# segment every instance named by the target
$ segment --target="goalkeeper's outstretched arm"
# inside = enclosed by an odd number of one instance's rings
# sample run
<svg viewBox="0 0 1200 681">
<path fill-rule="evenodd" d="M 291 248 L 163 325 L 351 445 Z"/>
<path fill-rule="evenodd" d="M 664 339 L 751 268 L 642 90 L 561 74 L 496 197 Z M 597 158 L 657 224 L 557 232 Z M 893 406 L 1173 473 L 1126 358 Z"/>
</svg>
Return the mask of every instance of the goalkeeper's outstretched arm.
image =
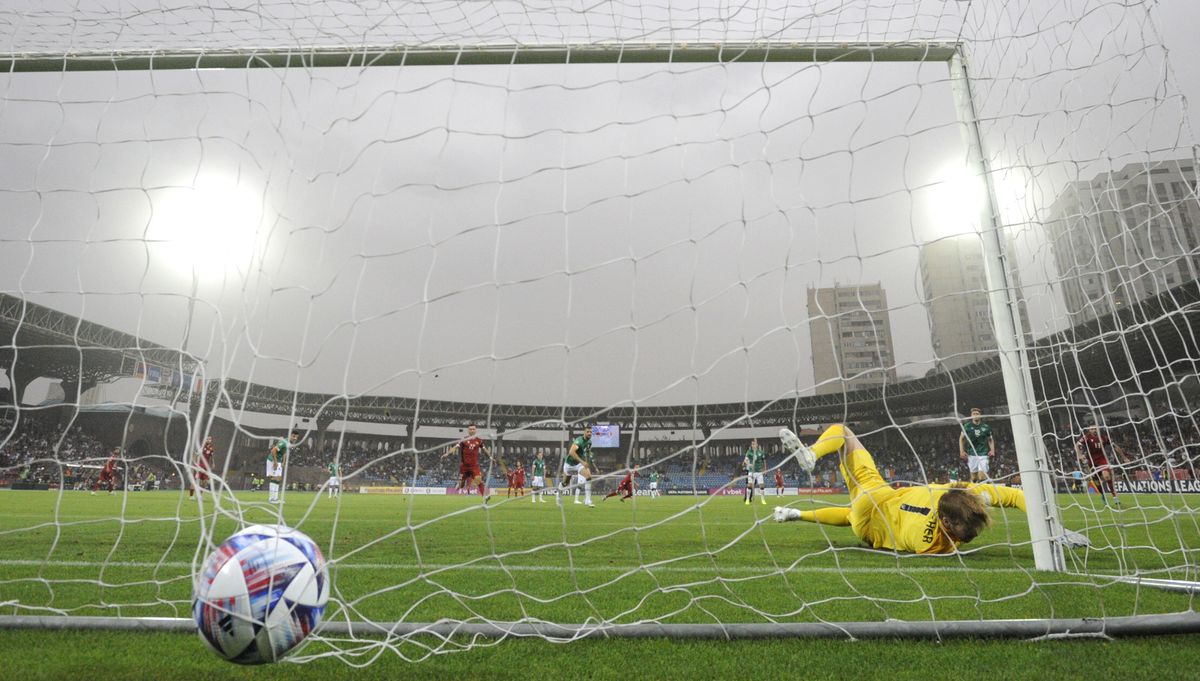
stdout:
<svg viewBox="0 0 1200 681">
<path fill-rule="evenodd" d="M 1023 491 L 1010 487 L 988 483 L 971 484 L 968 489 L 981 495 L 990 506 L 997 507 L 1016 508 L 1023 512 L 1027 511 Z"/>
<path fill-rule="evenodd" d="M 1024 494 L 1022 490 L 1000 485 L 980 483 L 971 485 L 970 489 L 980 495 L 990 506 L 1016 508 L 1025 513 L 1026 507 Z M 1061 535 L 1054 539 L 1065 546 L 1074 548 L 1091 546 L 1090 540 L 1083 534 L 1064 528 Z"/>
</svg>

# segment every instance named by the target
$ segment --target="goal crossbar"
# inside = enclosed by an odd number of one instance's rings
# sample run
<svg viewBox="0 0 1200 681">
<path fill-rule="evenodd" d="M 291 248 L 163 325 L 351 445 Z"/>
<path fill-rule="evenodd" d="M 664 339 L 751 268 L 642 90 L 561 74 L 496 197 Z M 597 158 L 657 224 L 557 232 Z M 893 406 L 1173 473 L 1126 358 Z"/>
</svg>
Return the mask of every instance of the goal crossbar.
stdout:
<svg viewBox="0 0 1200 681">
<path fill-rule="evenodd" d="M 449 45 L 280 48 L 252 48 L 221 50 L 143 50 L 135 51 L 11 54 L 0 57 L 0 72 L 10 73 L 271 68 L 295 68 L 393 66 L 525 65 L 632 63 L 885 62 L 947 62 L 960 51 L 960 44 L 947 42 L 891 42 L 869 43 L 825 42 L 753 42 L 709 43 L 637 43 L 526 45 L 514 44 L 470 46 Z"/>
</svg>

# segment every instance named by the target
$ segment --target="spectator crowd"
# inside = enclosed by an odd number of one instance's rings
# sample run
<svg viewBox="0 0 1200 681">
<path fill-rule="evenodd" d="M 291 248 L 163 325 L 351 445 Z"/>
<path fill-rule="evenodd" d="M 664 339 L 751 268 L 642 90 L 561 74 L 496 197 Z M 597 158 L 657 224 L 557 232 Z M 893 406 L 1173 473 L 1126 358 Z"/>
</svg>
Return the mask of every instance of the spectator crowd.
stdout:
<svg viewBox="0 0 1200 681">
<path fill-rule="evenodd" d="M 336 460 L 349 486 L 386 485 L 453 486 L 458 480 L 458 458 L 452 453 L 445 457 L 454 441 L 449 439 L 417 438 L 414 450 L 406 439 L 348 434 L 328 437 L 319 450 L 311 437 L 289 453 L 289 479 L 299 489 L 319 487 L 328 476 L 328 465 Z M 0 413 L 0 484 L 20 483 L 88 490 L 113 445 L 75 425 L 65 432 L 59 419 Z M 966 464 L 960 457 L 959 440 L 961 425 L 943 422 L 879 426 L 853 425 L 886 479 L 906 485 L 968 479 Z M 637 462 L 647 476 L 652 465 L 660 475 L 660 489 L 706 488 L 734 484 L 743 473 L 741 463 L 749 438 L 700 441 L 650 440 L 635 444 L 636 453 L 623 449 L 597 450 L 600 471 L 612 472 Z M 1128 454 L 1126 461 L 1112 461 L 1130 475 L 1196 477 L 1194 467 L 1200 459 L 1200 430 L 1194 414 L 1157 404 L 1150 417 L 1117 417 L 1101 423 L 1110 438 Z M 1075 443 L 1089 421 L 1068 412 L 1053 426 L 1048 417 L 1042 424 L 1046 452 L 1056 479 L 1067 482 L 1078 468 Z M 131 489 L 179 489 L 181 474 L 179 463 L 161 455 L 132 458 L 125 454 L 120 465 L 119 483 Z M 823 459 L 810 476 L 786 459 L 777 438 L 762 438 L 770 469 L 779 468 L 788 487 L 843 487 L 835 458 Z M 564 454 L 561 443 L 511 440 L 495 445 L 495 455 L 511 467 L 523 462 L 528 469 L 537 450 L 545 451 L 548 475 L 554 477 Z M 1020 482 L 1011 429 L 1007 421 L 989 420 L 995 440 L 995 456 L 990 463 L 990 478 L 1003 482 Z M 260 473 L 261 454 L 256 452 L 242 457 L 243 472 L 228 479 L 252 487 Z M 492 487 L 505 485 L 499 466 L 485 459 L 482 464 Z"/>
</svg>

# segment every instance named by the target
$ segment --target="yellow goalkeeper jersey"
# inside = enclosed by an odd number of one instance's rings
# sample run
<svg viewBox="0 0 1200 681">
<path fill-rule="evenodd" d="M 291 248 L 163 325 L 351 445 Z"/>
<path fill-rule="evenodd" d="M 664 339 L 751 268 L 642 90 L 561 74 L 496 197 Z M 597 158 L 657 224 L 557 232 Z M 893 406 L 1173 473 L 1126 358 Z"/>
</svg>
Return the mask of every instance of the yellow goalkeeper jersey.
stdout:
<svg viewBox="0 0 1200 681">
<path fill-rule="evenodd" d="M 856 518 L 852 518 L 856 533 L 875 548 L 918 553 L 952 553 L 958 545 L 942 531 L 937 512 L 938 502 L 945 493 L 954 488 L 950 485 L 930 485 L 896 489 L 878 488 L 860 494 L 853 503 Z M 982 495 L 990 506 L 1013 507 L 1025 511 L 1023 491 L 1004 486 L 980 483 L 970 485 L 965 488 Z"/>
</svg>

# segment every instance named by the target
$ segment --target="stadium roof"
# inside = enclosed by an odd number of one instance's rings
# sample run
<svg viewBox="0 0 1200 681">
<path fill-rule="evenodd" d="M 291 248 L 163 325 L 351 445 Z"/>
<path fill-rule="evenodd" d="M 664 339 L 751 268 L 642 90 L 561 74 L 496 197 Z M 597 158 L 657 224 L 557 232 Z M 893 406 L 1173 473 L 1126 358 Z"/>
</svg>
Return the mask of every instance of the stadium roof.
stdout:
<svg viewBox="0 0 1200 681">
<path fill-rule="evenodd" d="M 198 362 L 179 350 L 148 341 L 138 336 L 96 323 L 5 293 L 0 293 L 0 360 L 13 379 L 13 368 L 20 370 L 22 354 L 30 367 L 44 371 L 50 366 L 54 366 L 58 378 L 76 378 L 80 374 L 89 374 L 95 379 L 129 374 L 136 362 L 167 368 L 191 368 Z M 39 374 L 23 376 L 35 379 Z"/>
<path fill-rule="evenodd" d="M 645 406 L 627 403 L 606 406 L 576 407 L 426 400 L 407 397 L 300 392 L 228 378 L 209 381 L 206 386 L 207 404 L 235 411 L 283 415 L 326 423 L 338 420 L 354 422 L 459 426 L 468 422 L 502 430 L 555 427 L 597 421 L 651 429 L 667 429 L 781 426 L 839 421 L 886 421 L 964 411 L 969 406 L 979 406 L 998 414 L 1007 411 L 999 358 L 994 355 L 952 372 L 897 382 L 881 388 L 826 395 L 787 395 L 772 400 L 664 406 Z M 1035 393 L 1040 407 L 1101 406 L 1101 396 L 1127 393 L 1131 385 L 1139 395 L 1197 372 L 1200 307 L 1200 287 L 1193 281 L 1129 308 L 1035 341 L 1029 351 Z M 50 344 L 78 349 L 110 349 L 125 357 L 178 361 L 181 352 L 8 295 L 0 295 L 0 329 L 9 348 Z"/>
</svg>

